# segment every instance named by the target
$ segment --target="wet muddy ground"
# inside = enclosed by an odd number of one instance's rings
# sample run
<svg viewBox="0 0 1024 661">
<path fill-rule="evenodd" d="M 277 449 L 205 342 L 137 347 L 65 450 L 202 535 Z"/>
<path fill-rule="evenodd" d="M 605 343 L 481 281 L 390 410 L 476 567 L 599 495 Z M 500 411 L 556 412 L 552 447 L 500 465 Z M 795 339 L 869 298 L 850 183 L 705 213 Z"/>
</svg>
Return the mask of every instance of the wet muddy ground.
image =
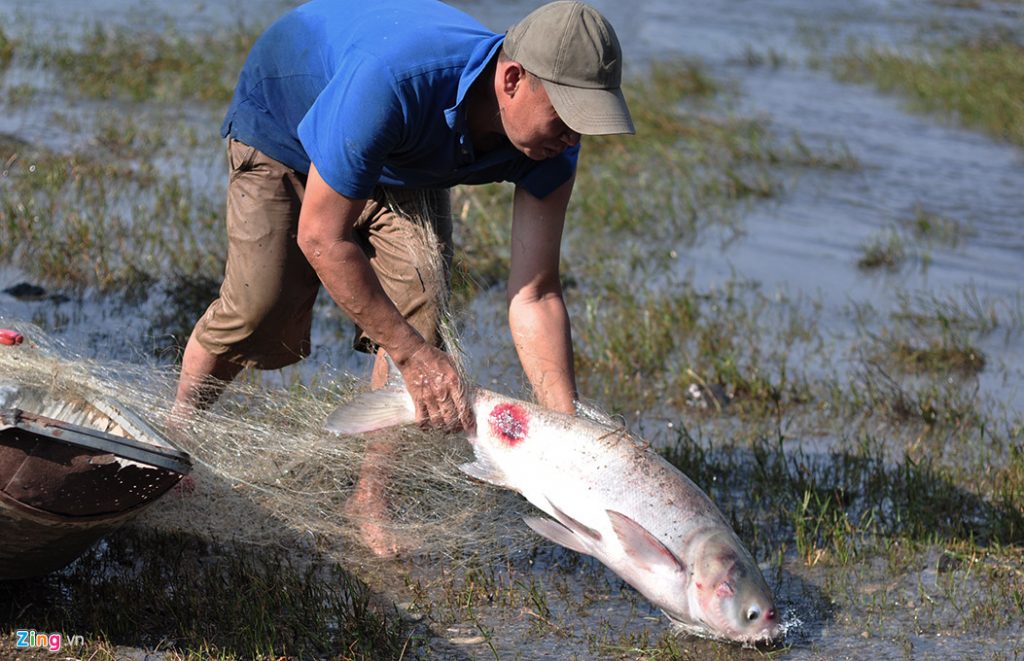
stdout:
<svg viewBox="0 0 1024 661">
<path fill-rule="evenodd" d="M 691 89 L 685 103 L 685 140 L 659 139 L 666 149 L 694 153 L 696 168 L 651 154 L 650 167 L 618 172 L 595 152 L 617 149 L 616 143 L 592 142 L 595 188 L 581 181 L 565 249 L 582 391 L 593 405 L 617 415 L 660 448 L 717 501 L 756 556 L 791 628 L 782 646 L 757 650 L 675 635 L 662 615 L 598 563 L 535 541 L 497 560 L 426 557 L 357 566 L 395 635 L 338 625 L 352 614 L 340 605 L 308 637 L 364 641 L 363 656 L 470 659 L 1019 658 L 1024 657 L 1024 255 L 1024 150 L 961 124 L 954 115 L 913 113 L 905 96 L 839 80 L 830 62 L 864 45 L 907 52 L 996 28 L 1020 33 L 1023 10 L 1016 2 L 746 1 L 711 5 L 647 0 L 637 3 L 594 2 L 616 25 L 633 76 L 644 77 L 651 62 L 699 61 L 702 74 L 717 82 L 712 104 Z M 0 136 L 6 153 L 32 154 L 43 173 L 43 149 L 64 155 L 80 149 L 115 164 L 155 159 L 157 177 L 180 179 L 178 193 L 112 171 L 100 203 L 83 188 L 38 185 L 35 211 L 24 209 L 23 190 L 0 178 L 4 242 L 80 210 L 85 228 L 122 215 L 128 224 L 198 228 L 175 239 L 217 254 L 217 215 L 224 184 L 219 128 L 223 103 L 194 92 L 147 90 L 143 100 L 78 91 L 46 60 L 29 61 L 27 45 L 87 42 L 95 25 L 138 29 L 156 11 L 170 34 L 245 37 L 285 8 L 278 2 L 236 4 L 145 6 L 114 0 L 87 4 L 0 1 L 0 26 L 16 53 L 3 75 Z M 177 633 L 99 618 L 86 622 L 72 615 L 90 605 L 96 572 L 127 575 L 142 557 L 171 583 L 215 562 L 179 537 L 204 539 L 226 502 L 280 536 L 271 550 L 245 539 L 239 556 L 258 560 L 311 554 L 291 521 L 260 511 L 257 491 L 201 471 L 194 493 L 174 498 L 61 577 L 3 593 L 19 610 L 4 620 L 5 630 L 69 621 L 105 655 L 140 657 L 163 637 L 174 637 L 175 655 L 295 653 L 295 641 L 255 649 L 182 617 Z M 175 362 L 181 344 L 216 285 L 217 264 L 176 261 L 154 241 L 158 275 L 133 286 L 129 275 L 149 267 L 99 264 L 78 284 L 38 268 L 47 251 L 0 259 L 0 290 L 26 281 L 41 290 L 0 293 L 0 319 L 32 322 L 81 357 L 163 368 Z M 487 264 L 466 261 L 478 283 L 458 311 L 469 370 L 489 388 L 523 395 L 523 383 L 503 321 L 503 287 L 486 287 Z M 366 361 L 348 350 L 349 329 L 327 300 L 320 300 L 311 358 L 301 366 L 266 376 L 259 386 L 286 398 L 291 384 L 316 382 L 325 367 L 365 375 Z M 456 2 L 496 31 L 520 18 L 532 3 Z M 289 615 L 231 611 L 228 592 L 210 592 L 246 628 L 283 626 Z M 467 223 L 478 223 L 489 196 L 464 197 Z M 585 203 L 587 191 L 620 190 L 625 201 Z M 462 244 L 498 254 L 502 249 L 465 230 Z M 214 613 L 199 593 L 174 612 Z M 4 166 L 26 182 L 34 172 L 22 157 Z M 93 249 L 85 242 L 64 247 L 67 263 Z M 172 561 L 145 548 L 177 545 L 185 549 Z M 327 645 L 309 656 L 361 656 Z M 607 229 L 633 214 L 639 229 Z M 324 572 L 354 567 L 332 556 Z M 226 571 L 241 586 L 249 565 Z M 42 589 L 62 593 L 32 600 Z M 636 98 L 663 105 L 656 94 Z"/>
</svg>

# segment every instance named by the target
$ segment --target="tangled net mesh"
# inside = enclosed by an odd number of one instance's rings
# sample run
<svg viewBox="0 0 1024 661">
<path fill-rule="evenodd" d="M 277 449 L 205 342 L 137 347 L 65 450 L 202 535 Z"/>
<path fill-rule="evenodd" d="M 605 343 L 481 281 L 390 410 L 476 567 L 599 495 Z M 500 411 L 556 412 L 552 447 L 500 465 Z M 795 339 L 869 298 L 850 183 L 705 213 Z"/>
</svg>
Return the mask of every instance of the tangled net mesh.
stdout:
<svg viewBox="0 0 1024 661">
<path fill-rule="evenodd" d="M 475 482 L 457 468 L 473 454 L 464 437 L 428 432 L 415 428 L 381 431 L 362 438 L 334 436 L 321 428 L 329 413 L 368 388 L 358 378 L 338 373 L 321 375 L 316 384 L 268 387 L 255 378 L 236 380 L 213 409 L 181 417 L 171 409 L 178 372 L 170 367 L 105 361 L 101 363 L 79 356 L 32 324 L 0 318 L 0 326 L 20 331 L 28 340 L 18 347 L 0 347 L 0 382 L 50 391 L 62 397 L 115 399 L 152 425 L 193 457 L 194 473 L 139 520 L 145 525 L 168 531 L 186 532 L 221 542 L 293 547 L 297 540 L 347 564 L 372 564 L 376 558 L 363 544 L 359 515 L 347 513 L 345 507 L 361 474 L 368 446 L 378 447 L 372 462 L 386 478 L 379 485 L 389 505 L 390 519 L 378 523 L 401 541 L 402 555 L 439 556 L 456 563 L 471 558 L 498 557 L 529 545 L 530 536 L 519 518 L 526 504 L 515 494 Z"/>
<path fill-rule="evenodd" d="M 351 375 L 328 371 L 318 372 L 308 385 L 270 386 L 251 370 L 232 383 L 212 409 L 181 416 L 172 407 L 178 374 L 174 367 L 87 359 L 30 323 L 0 317 L 0 326 L 20 331 L 28 340 L 17 347 L 0 347 L 0 380 L 86 398 L 101 397 L 116 400 L 150 423 L 193 457 L 193 474 L 140 518 L 141 523 L 163 530 L 182 531 L 223 542 L 282 545 L 291 548 L 300 543 L 351 565 L 373 564 L 377 559 L 364 545 L 361 516 L 346 508 L 368 458 L 381 477 L 375 485 L 388 504 L 389 517 L 373 522 L 396 540 L 404 556 L 440 556 L 455 564 L 468 559 L 498 558 L 527 547 L 533 538 L 519 517 L 528 506 L 518 495 L 473 481 L 457 468 L 473 456 L 466 438 L 411 428 L 379 431 L 361 438 L 339 438 L 322 430 L 328 414 L 369 387 Z M 465 374 L 454 323 L 447 309 L 447 262 L 427 219 L 438 209 L 436 193 L 402 200 L 400 212 L 416 221 L 410 243 L 426 253 L 421 278 L 438 293 L 442 310 L 441 337 L 460 372 Z"/>
</svg>

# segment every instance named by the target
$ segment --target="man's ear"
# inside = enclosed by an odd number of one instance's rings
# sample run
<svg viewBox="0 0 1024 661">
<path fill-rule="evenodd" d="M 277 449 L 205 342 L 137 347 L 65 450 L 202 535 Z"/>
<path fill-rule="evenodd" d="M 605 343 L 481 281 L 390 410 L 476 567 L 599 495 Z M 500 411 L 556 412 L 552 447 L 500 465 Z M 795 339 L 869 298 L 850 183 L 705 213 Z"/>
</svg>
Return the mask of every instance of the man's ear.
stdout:
<svg viewBox="0 0 1024 661">
<path fill-rule="evenodd" d="M 526 80 L 526 70 L 517 62 L 510 60 L 504 64 L 504 67 L 501 72 L 502 91 L 510 97 L 514 96 L 520 84 Z"/>
</svg>

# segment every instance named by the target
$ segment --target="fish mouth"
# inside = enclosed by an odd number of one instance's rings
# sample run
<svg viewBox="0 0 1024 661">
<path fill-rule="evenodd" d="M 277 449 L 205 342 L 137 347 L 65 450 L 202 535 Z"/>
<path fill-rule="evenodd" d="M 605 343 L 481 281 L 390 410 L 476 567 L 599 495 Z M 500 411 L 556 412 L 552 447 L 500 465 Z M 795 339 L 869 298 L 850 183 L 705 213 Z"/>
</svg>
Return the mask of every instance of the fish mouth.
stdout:
<svg viewBox="0 0 1024 661">
<path fill-rule="evenodd" d="M 723 633 L 720 629 L 713 626 L 703 620 L 683 619 L 663 610 L 663 612 L 677 631 L 700 638 L 725 642 L 737 642 L 735 638 L 731 636 L 731 631 Z"/>
<path fill-rule="evenodd" d="M 774 646 L 785 635 L 782 626 L 774 626 L 756 633 L 744 635 L 737 632 L 730 627 L 723 631 L 703 621 L 684 620 L 668 612 L 663 612 L 675 629 L 682 633 L 705 639 L 723 642 L 740 643 L 743 647 Z"/>
<path fill-rule="evenodd" d="M 770 646 L 776 644 L 784 636 L 781 627 L 775 626 L 750 635 L 737 638 L 738 642 L 742 642 L 746 646 L 755 646 L 759 645 Z"/>
</svg>

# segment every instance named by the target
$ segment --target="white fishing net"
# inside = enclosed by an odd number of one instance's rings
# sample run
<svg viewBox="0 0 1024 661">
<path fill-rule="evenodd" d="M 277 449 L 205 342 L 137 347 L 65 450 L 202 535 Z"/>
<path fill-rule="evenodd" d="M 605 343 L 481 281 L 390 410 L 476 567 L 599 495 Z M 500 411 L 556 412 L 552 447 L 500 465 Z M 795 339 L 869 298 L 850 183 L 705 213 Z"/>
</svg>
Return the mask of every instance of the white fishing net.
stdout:
<svg viewBox="0 0 1024 661">
<path fill-rule="evenodd" d="M 439 555 L 457 561 L 477 555 L 497 556 L 527 545 L 530 536 L 517 514 L 527 507 L 517 495 L 473 481 L 457 469 L 472 453 L 464 437 L 424 432 L 416 428 L 377 432 L 361 438 L 339 438 L 321 430 L 324 420 L 334 408 L 369 388 L 363 381 L 341 373 L 320 375 L 317 385 L 269 387 L 250 377 L 234 382 L 214 408 L 185 417 L 171 413 L 177 371 L 168 367 L 112 362 L 97 363 L 77 355 L 33 325 L 0 317 L 0 326 L 21 331 L 27 340 L 19 346 L 0 346 L 0 382 L 50 390 L 60 397 L 104 398 L 117 400 L 192 455 L 196 468 L 190 476 L 142 516 L 144 525 L 192 533 L 221 541 L 292 546 L 300 540 L 351 565 L 375 560 L 364 544 L 367 522 L 398 541 L 401 555 Z M 374 471 L 373 483 L 387 504 L 387 518 L 370 518 L 346 506 L 361 475 L 366 470 Z"/>
<path fill-rule="evenodd" d="M 370 388 L 367 382 L 341 372 L 319 373 L 304 385 L 268 386 L 258 373 L 244 372 L 210 410 L 181 415 L 172 410 L 178 370 L 173 367 L 88 360 L 31 324 L 0 318 L 0 326 L 21 331 L 27 339 L 23 345 L 0 347 L 0 380 L 51 390 L 61 396 L 104 397 L 116 400 L 145 419 L 194 457 L 194 473 L 143 516 L 147 525 L 191 532 L 224 541 L 293 545 L 313 543 L 320 551 L 341 555 L 348 564 L 372 561 L 366 542 L 379 549 L 395 544 L 401 554 L 441 555 L 451 559 L 500 555 L 525 546 L 530 537 L 517 512 L 529 507 L 515 494 L 475 482 L 457 469 L 473 456 L 465 438 L 407 428 L 382 431 L 359 437 L 339 438 L 322 430 L 325 419 L 337 407 Z M 447 291 L 441 247 L 425 219 L 437 200 L 403 198 L 401 213 L 420 222 L 409 244 L 439 258 L 420 260 L 432 264 L 420 277 L 436 279 L 435 291 Z M 444 306 L 442 338 L 460 371 L 464 373 L 454 325 Z M 386 515 L 366 510 L 364 499 L 352 497 L 362 476 L 361 497 L 371 493 L 377 505 L 386 504 Z"/>
</svg>

